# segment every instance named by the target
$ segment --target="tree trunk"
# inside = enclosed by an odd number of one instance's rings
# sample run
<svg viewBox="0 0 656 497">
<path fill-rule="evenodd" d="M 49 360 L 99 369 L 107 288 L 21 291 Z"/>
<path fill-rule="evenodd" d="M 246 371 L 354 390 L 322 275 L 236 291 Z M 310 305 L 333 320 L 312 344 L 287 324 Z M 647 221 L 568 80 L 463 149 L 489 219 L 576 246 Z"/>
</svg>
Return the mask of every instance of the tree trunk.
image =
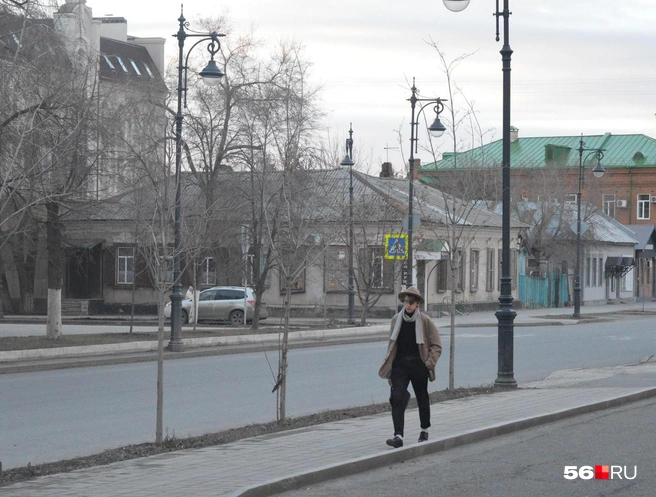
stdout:
<svg viewBox="0 0 656 497">
<path fill-rule="evenodd" d="M 159 445 L 163 442 L 163 358 L 164 326 L 164 314 L 163 312 L 165 304 L 165 292 L 158 292 L 158 342 L 157 365 L 157 389 L 156 412 L 156 444 Z"/>
<path fill-rule="evenodd" d="M 279 399 L 278 420 L 283 422 L 286 418 L 286 378 L 287 368 L 288 346 L 289 324 L 291 301 L 291 278 L 286 277 L 286 289 L 285 312 L 283 336 L 279 369 L 279 376 L 278 376 L 280 385 L 279 392 Z"/>
<path fill-rule="evenodd" d="M 62 226 L 60 221 L 59 206 L 56 202 L 50 202 L 46 204 L 47 215 L 46 228 L 48 260 L 48 293 L 47 316 L 47 324 L 46 335 L 48 339 L 53 340 L 58 339 L 62 333 L 61 304 L 61 294 L 63 283 L 63 258 L 62 235 Z"/>
<path fill-rule="evenodd" d="M 11 244 L 13 255 L 14 266 L 17 273 L 19 285 L 19 312 L 26 315 L 34 314 L 34 287 L 37 253 L 37 236 L 32 236 L 26 233 L 15 235 L 17 242 Z"/>
<path fill-rule="evenodd" d="M 455 380 L 454 376 L 455 366 L 455 317 L 456 307 L 455 290 L 452 288 L 450 292 L 451 296 L 450 309 L 450 338 L 449 361 L 449 390 L 455 390 Z"/>
</svg>

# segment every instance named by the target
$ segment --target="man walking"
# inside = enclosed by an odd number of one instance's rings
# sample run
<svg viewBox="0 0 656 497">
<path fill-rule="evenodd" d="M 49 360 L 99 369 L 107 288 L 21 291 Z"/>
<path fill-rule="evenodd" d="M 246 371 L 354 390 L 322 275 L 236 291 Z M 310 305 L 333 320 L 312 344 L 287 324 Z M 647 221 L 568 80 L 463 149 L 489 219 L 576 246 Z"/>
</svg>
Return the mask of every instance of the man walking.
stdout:
<svg viewBox="0 0 656 497">
<path fill-rule="evenodd" d="M 437 329 L 430 317 L 420 312 L 419 308 L 424 300 L 417 288 L 412 286 L 398 294 L 398 298 L 404 305 L 403 310 L 394 316 L 391 321 L 388 349 L 379 373 L 380 377 L 388 380 L 391 387 L 390 400 L 394 430 L 394 436 L 386 441 L 387 445 L 396 448 L 403 446 L 405 412 L 410 398 L 408 386 L 411 382 L 417 400 L 421 430 L 418 441 L 423 442 L 428 440 L 428 429 L 430 425 L 430 406 L 428 390 L 428 380 L 435 381 L 435 365 L 441 354 L 442 348 L 440 337 Z"/>
</svg>

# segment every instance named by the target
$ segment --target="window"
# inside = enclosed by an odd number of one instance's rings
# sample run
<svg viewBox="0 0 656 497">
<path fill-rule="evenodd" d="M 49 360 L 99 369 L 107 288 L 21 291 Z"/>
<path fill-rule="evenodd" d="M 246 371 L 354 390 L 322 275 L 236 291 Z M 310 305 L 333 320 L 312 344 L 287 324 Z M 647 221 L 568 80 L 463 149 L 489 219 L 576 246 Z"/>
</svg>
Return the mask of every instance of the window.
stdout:
<svg viewBox="0 0 656 497">
<path fill-rule="evenodd" d="M 494 287 L 496 271 L 495 260 L 495 250 L 490 248 L 491 249 L 487 249 L 486 266 L 487 270 L 486 285 L 486 291 L 493 291 Z"/>
<path fill-rule="evenodd" d="M 207 301 L 218 300 L 218 290 L 209 290 L 207 291 L 200 292 L 199 301 Z"/>
<path fill-rule="evenodd" d="M 325 269 L 325 292 L 344 292 L 348 291 L 348 246 L 331 246 L 326 250 Z"/>
<path fill-rule="evenodd" d="M 213 286 L 217 284 L 216 271 L 215 261 L 213 257 L 207 257 L 202 261 L 201 272 L 201 280 L 200 282 L 201 286 Z"/>
<path fill-rule="evenodd" d="M 598 259 L 598 280 L 599 286 L 604 286 L 604 280 L 603 275 L 604 267 L 602 263 L 603 259 L 604 258 L 600 257 Z"/>
<path fill-rule="evenodd" d="M 651 285 L 652 279 L 652 263 L 651 259 L 646 259 L 645 262 L 645 275 L 646 273 L 645 284 L 647 285 Z"/>
<path fill-rule="evenodd" d="M 565 204 L 577 204 L 577 194 L 567 194 L 565 198 Z"/>
<path fill-rule="evenodd" d="M 639 194 L 637 197 L 637 219 L 642 220 L 646 220 L 650 219 L 650 194 Z"/>
<path fill-rule="evenodd" d="M 143 65 L 147 73 L 150 78 L 154 78 L 154 76 L 150 68 L 145 61 L 144 63 L 143 61 Z"/>
<path fill-rule="evenodd" d="M 111 70 L 115 70 L 115 66 L 113 64 L 107 56 L 103 54 L 103 57 L 108 66 Z"/>
<path fill-rule="evenodd" d="M 117 272 L 118 270 L 117 284 L 132 284 L 134 281 L 134 248 L 130 247 L 119 247 L 117 260 L 118 264 Z"/>
<path fill-rule="evenodd" d="M 370 266 L 370 272 L 369 274 L 371 282 L 371 288 L 380 289 L 385 286 L 384 277 L 384 258 L 382 249 L 370 249 L 370 260 L 368 261 Z"/>
<path fill-rule="evenodd" d="M 592 287 L 596 287 L 598 286 L 597 281 L 597 258 L 593 256 L 592 261 L 592 267 L 591 271 L 592 277 L 591 285 Z"/>
<path fill-rule="evenodd" d="M 115 56 L 117 61 L 118 61 L 123 71 L 123 72 L 128 73 L 128 72 L 127 68 L 122 60 L 119 56 Z"/>
<path fill-rule="evenodd" d="M 591 258 L 587 256 L 586 260 L 585 273 L 585 286 L 590 288 L 591 284 Z"/>
<path fill-rule="evenodd" d="M 456 273 L 456 291 L 463 291 L 465 287 L 465 276 L 466 272 L 465 269 L 466 263 L 465 252 L 461 249 L 456 249 L 454 256 L 454 261 Z"/>
<path fill-rule="evenodd" d="M 134 60 L 130 59 L 129 60 L 133 68 L 138 76 L 141 76 L 141 73 Z"/>
<path fill-rule="evenodd" d="M 470 249 L 470 291 L 475 291 L 478 289 L 479 267 L 479 250 L 475 249 Z"/>
<path fill-rule="evenodd" d="M 602 197 L 603 210 L 604 214 L 605 214 L 612 218 L 615 218 L 615 214 L 616 200 L 614 194 L 604 194 Z"/>
</svg>

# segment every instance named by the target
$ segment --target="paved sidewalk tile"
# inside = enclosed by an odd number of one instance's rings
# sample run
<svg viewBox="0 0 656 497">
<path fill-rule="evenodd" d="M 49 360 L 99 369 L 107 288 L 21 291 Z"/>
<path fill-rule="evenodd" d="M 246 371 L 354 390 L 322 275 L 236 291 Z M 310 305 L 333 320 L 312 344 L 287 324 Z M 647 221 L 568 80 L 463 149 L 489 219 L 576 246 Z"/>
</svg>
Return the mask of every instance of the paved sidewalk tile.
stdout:
<svg viewBox="0 0 656 497">
<path fill-rule="evenodd" d="M 247 489 L 275 481 L 370 458 L 385 457 L 395 451 L 395 457 L 403 457 L 402 450 L 412 457 L 419 431 L 418 416 L 416 409 L 408 411 L 406 418 L 406 445 L 401 449 L 389 449 L 384 442 L 392 433 L 391 417 L 388 413 L 262 436 L 220 446 L 175 452 L 62 474 L 49 476 L 0 488 L 2 497 L 37 497 L 44 496 L 89 497 L 113 497 L 127 495 L 134 497 L 180 497 L 239 496 Z M 444 402 L 432 406 L 432 426 L 428 444 L 439 444 L 441 440 L 508 425 L 645 392 L 653 390 L 646 388 L 566 388 L 562 389 L 522 389 L 491 395 L 473 397 Z"/>
</svg>

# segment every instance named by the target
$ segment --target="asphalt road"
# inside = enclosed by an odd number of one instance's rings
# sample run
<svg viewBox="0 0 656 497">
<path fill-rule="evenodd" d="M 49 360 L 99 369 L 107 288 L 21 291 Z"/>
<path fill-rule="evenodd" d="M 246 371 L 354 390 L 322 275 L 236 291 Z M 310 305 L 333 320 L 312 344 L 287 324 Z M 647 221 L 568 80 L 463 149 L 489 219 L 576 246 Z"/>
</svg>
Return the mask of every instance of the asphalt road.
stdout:
<svg viewBox="0 0 656 497">
<path fill-rule="evenodd" d="M 458 497 L 605 497 L 610 496 L 653 497 L 656 486 L 656 459 L 653 454 L 656 443 L 656 399 L 650 399 L 617 408 L 580 416 L 449 450 L 360 474 L 330 481 L 278 495 L 285 497 Z M 615 471 L 609 480 L 578 478 L 578 471 L 581 466 L 619 466 L 622 472 Z M 575 466 L 577 478 L 571 480 L 564 478 L 565 466 Z"/>
<path fill-rule="evenodd" d="M 149 362 L 5 375 L 0 375 L 0 460 L 5 468 L 90 454 L 114 447 L 154 440 L 155 412 L 156 363 Z M 241 354 L 181 359 L 165 363 L 164 426 L 170 436 L 190 436 L 275 419 L 275 395 L 270 392 L 274 383 L 272 371 L 277 370 L 277 352 L 258 352 Z M 515 335 L 515 376 L 519 383 L 542 379 L 556 370 L 630 364 L 655 353 L 653 319 L 626 318 L 621 321 L 572 326 L 520 328 Z M 287 413 L 291 416 L 369 403 L 386 402 L 389 394 L 387 384 L 375 375 L 387 344 L 379 342 L 297 349 L 290 352 Z M 456 352 L 456 386 L 491 384 L 496 377 L 497 344 L 495 328 L 458 329 Z M 444 336 L 445 354 L 437 365 L 438 380 L 430 385 L 431 390 L 445 389 L 448 381 L 448 339 Z"/>
</svg>

